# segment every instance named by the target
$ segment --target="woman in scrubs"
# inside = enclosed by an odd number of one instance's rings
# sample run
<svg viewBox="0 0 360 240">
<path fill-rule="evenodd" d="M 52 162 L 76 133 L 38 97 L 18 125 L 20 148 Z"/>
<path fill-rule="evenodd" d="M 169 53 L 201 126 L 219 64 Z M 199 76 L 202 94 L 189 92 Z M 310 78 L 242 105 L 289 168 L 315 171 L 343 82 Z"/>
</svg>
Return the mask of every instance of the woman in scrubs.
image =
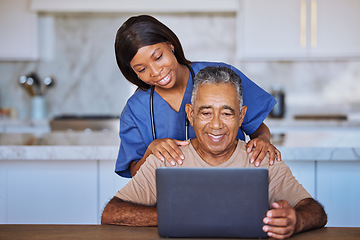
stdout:
<svg viewBox="0 0 360 240">
<path fill-rule="evenodd" d="M 280 152 L 270 143 L 270 132 L 268 128 L 263 122 L 276 103 L 273 97 L 250 80 L 240 71 L 234 67 L 225 63 L 207 62 L 193 62 L 186 60 L 180 41 L 170 29 L 153 17 L 144 15 L 129 18 L 118 30 L 115 41 L 115 51 L 117 63 L 125 78 L 138 87 L 137 91 L 130 97 L 122 112 L 120 119 L 120 136 L 121 142 L 115 170 L 118 175 L 125 177 L 132 177 L 151 153 L 162 161 L 169 161 L 172 165 L 181 164 L 185 160 L 179 146 L 189 144 L 186 140 L 186 132 L 190 138 L 195 138 L 195 133 L 191 126 L 186 127 L 186 120 L 185 105 L 191 101 L 191 97 L 193 81 L 193 75 L 207 66 L 227 66 L 239 74 L 242 80 L 244 104 L 248 110 L 243 123 L 238 133 L 238 138 L 245 141 L 245 133 L 251 138 L 246 147 L 249 152 L 255 149 L 251 160 L 257 167 L 268 152 L 270 157 L 270 165 L 276 159 L 281 160 Z M 153 129 L 151 123 L 153 119 Z"/>
</svg>

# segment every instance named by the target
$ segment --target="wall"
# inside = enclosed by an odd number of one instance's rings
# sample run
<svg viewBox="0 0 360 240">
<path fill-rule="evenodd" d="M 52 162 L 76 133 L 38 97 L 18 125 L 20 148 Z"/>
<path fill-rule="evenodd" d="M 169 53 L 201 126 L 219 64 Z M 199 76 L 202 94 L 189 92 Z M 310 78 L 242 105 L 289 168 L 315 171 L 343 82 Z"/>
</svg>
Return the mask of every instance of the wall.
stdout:
<svg viewBox="0 0 360 240">
<path fill-rule="evenodd" d="M 63 14 L 40 15 L 40 18 L 53 17 L 54 21 L 54 33 L 41 38 L 40 50 L 53 57 L 31 62 L 0 62 L 0 108 L 17 108 L 19 117 L 24 119 L 29 117 L 30 98 L 26 93 L 17 83 L 18 76 L 37 70 L 41 77 L 52 75 L 56 78 L 56 86 L 48 91 L 46 95 L 48 117 L 63 114 L 102 114 L 119 115 L 127 99 L 136 90 L 123 77 L 116 65 L 113 48 L 115 34 L 118 28 L 130 15 L 124 14 L 105 14 L 95 13 L 89 14 L 67 13 Z M 242 62 L 236 60 L 236 23 L 235 14 L 178 14 L 174 15 L 154 14 L 157 18 L 169 26 L 178 36 L 182 42 L 187 58 L 191 60 L 223 61 L 235 65 L 254 81 L 268 91 L 275 82 L 285 86 L 288 108 L 302 106 L 334 106 L 339 109 L 354 110 L 360 102 L 360 69 L 360 61 L 324 62 Z M 46 49 L 50 46 L 54 46 L 50 51 Z"/>
<path fill-rule="evenodd" d="M 317 113 L 324 113 L 341 112 L 343 113 L 360 111 L 360 81 L 360 61 L 334 61 L 312 62 L 303 62 L 248 62 L 241 65 L 247 75 L 254 81 L 264 88 L 270 90 L 273 84 L 278 84 L 283 86 L 286 93 L 286 100 L 289 111 L 302 113 L 305 111 Z"/>
</svg>

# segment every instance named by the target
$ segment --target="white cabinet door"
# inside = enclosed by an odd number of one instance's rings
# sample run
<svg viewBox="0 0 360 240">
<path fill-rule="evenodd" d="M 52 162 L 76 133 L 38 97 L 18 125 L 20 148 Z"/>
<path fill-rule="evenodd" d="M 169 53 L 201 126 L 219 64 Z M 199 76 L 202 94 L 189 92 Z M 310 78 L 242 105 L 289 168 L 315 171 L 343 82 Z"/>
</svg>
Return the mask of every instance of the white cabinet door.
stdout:
<svg viewBox="0 0 360 240">
<path fill-rule="evenodd" d="M 310 3 L 314 9 L 313 23 L 312 24 L 316 29 L 313 30 L 315 36 L 311 36 L 312 40 L 315 41 L 316 45 L 311 47 L 310 53 L 312 57 L 360 57 L 360 1 L 356 0 L 314 0 Z"/>
<path fill-rule="evenodd" d="M 359 185 L 360 181 L 360 162 L 349 161 L 333 162 L 329 161 L 325 162 L 319 161 L 317 167 L 317 193 L 319 201 L 323 204 L 328 215 L 328 227 L 360 227 L 360 207 L 359 203 L 360 195 L 360 189 Z"/>
<path fill-rule="evenodd" d="M 38 30 L 37 13 L 29 11 L 30 0 L 0 0 L 0 60 L 36 60 L 38 57 Z"/>
<path fill-rule="evenodd" d="M 21 161 L 0 161 L 0 180 L 3 181 L 0 185 L 0 211 L 3 215 L 0 219 L 1 223 L 20 224 L 99 224 L 98 193 L 98 184 L 97 179 L 98 173 L 96 161 L 61 161 L 49 160 L 31 161 L 27 160 Z"/>
<path fill-rule="evenodd" d="M 266 0 L 245 0 L 241 2 L 238 14 L 238 54 L 241 59 L 264 58 L 289 58 L 295 56 L 305 56 L 305 48 L 300 47 L 300 0 L 274 0 L 270 1 Z"/>
<path fill-rule="evenodd" d="M 271 1 L 263 0 L 243 0 L 240 5 L 238 16 L 238 55 L 240 59 L 249 60 L 255 59 L 266 60 L 288 60 L 342 58 L 360 58 L 360 27 L 357 26 L 360 21 L 360 1 L 356 0 L 275 0 Z"/>
<path fill-rule="evenodd" d="M 288 165 L 293 174 L 300 184 L 304 185 L 303 186 L 313 198 L 317 199 L 316 193 L 315 182 L 315 174 L 316 176 L 315 169 L 315 162 L 313 161 L 286 161 L 286 159 L 284 160 L 286 164 L 287 165 Z"/>
<path fill-rule="evenodd" d="M 115 160 L 101 160 L 103 161 L 99 161 L 99 194 L 98 192 L 99 198 L 99 219 L 101 219 L 101 216 L 104 208 L 109 201 L 111 199 L 112 199 L 116 192 L 125 186 L 130 180 L 130 178 L 125 178 L 121 177 L 115 173 L 114 168 L 115 170 Z"/>
</svg>

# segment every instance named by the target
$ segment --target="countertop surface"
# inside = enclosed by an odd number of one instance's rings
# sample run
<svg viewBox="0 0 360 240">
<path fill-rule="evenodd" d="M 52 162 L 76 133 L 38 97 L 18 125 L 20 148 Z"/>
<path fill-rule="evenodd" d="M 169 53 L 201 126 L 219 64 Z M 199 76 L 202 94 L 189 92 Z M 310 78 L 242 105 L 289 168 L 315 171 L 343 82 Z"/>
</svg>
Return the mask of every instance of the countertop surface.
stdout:
<svg viewBox="0 0 360 240">
<path fill-rule="evenodd" d="M 0 120 L 0 125 L 5 131 L 0 132 L 0 160 L 109 160 L 116 160 L 120 143 L 118 132 L 112 131 L 107 131 L 103 132 L 99 131 L 46 131 L 47 125 L 46 121 L 36 123 L 30 122 L 12 121 L 2 122 Z M 265 122 L 271 130 L 272 134 L 272 143 L 281 151 L 283 160 L 297 160 L 301 161 L 328 160 L 360 161 L 360 125 L 354 124 L 345 124 L 344 121 L 302 121 L 267 119 Z M 14 131 L 18 126 L 22 126 L 22 131 Z M 30 124 L 27 129 L 25 124 Z M 36 131 L 37 127 L 41 131 Z M 23 133 L 25 129 L 27 133 Z"/>
<path fill-rule="evenodd" d="M 69 239 L 67 238 L 75 239 L 135 239 L 164 239 L 159 236 L 157 227 L 130 227 L 122 226 L 100 225 L 19 225 L 0 225 L 0 230 L 5 238 L 6 239 L 27 239 L 25 240 L 34 239 Z M 359 239 L 360 228 L 341 228 L 327 227 L 293 235 L 290 239 L 299 239 L 297 240 L 306 239 L 341 239 L 348 240 Z M 186 238 L 189 239 L 199 239 L 197 238 Z"/>
<path fill-rule="evenodd" d="M 52 132 L 46 134 L 41 137 L 36 137 L 32 134 L 6 133 L 0 133 L 0 160 L 47 160 L 51 159 L 58 160 L 116 160 L 120 142 L 117 132 Z M 285 133 L 274 134 L 272 138 L 273 144 L 277 146 L 281 152 L 283 160 L 337 160 L 360 161 L 360 130 L 350 130 L 348 131 L 318 131 L 289 131 Z"/>
<path fill-rule="evenodd" d="M 116 160 L 120 142 L 118 133 L 114 132 L 51 132 L 45 134 L 40 137 L 33 134 L 25 133 L 0 133 L 0 160 L 82 160 Z"/>
</svg>

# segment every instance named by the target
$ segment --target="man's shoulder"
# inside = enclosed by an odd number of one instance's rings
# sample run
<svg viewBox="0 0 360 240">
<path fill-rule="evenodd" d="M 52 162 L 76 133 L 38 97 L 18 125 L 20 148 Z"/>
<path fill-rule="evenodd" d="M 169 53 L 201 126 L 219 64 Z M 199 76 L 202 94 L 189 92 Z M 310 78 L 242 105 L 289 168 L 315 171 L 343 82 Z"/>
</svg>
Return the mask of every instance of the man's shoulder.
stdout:
<svg viewBox="0 0 360 240">
<path fill-rule="evenodd" d="M 150 154 L 147 158 L 145 162 L 141 167 L 151 168 L 155 169 L 159 167 L 164 167 L 165 165 L 166 160 L 164 161 L 162 161 L 155 156 L 154 154 Z"/>
<path fill-rule="evenodd" d="M 192 152 L 193 151 L 193 147 L 191 143 L 191 141 L 188 145 L 180 146 L 179 147 L 183 152 L 184 154 L 184 150 L 186 152 L 190 152 L 188 151 Z"/>
</svg>

